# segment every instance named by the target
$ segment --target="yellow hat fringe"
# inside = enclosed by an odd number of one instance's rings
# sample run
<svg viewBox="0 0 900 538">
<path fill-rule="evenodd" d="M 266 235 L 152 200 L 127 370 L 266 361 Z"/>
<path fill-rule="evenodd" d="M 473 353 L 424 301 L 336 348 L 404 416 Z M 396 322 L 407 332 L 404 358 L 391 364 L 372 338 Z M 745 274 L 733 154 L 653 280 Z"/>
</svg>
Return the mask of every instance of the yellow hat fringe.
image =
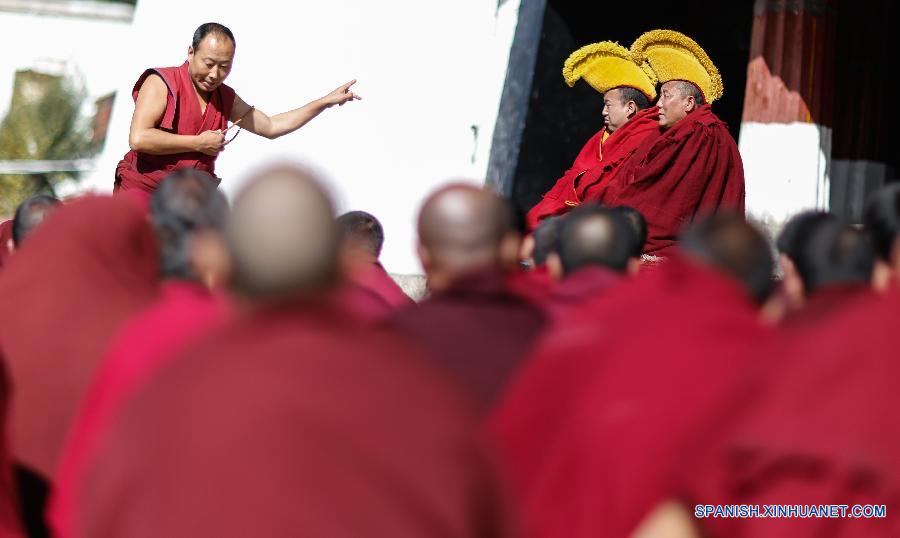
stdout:
<svg viewBox="0 0 900 538">
<path fill-rule="evenodd" d="M 686 76 L 674 77 L 660 76 L 659 69 L 655 69 L 659 81 L 664 83 L 675 79 L 687 80 L 695 84 L 704 92 L 704 96 L 709 103 L 722 97 L 724 89 L 720 73 L 707 54 L 694 40 L 679 32 L 671 30 L 652 30 L 643 34 L 632 44 L 631 49 L 632 58 L 635 63 L 642 64 L 648 61 L 652 67 L 653 62 L 648 56 L 648 50 L 652 48 L 663 48 L 680 49 L 687 52 L 693 56 L 708 75 L 710 82 L 689 80 Z"/>
</svg>

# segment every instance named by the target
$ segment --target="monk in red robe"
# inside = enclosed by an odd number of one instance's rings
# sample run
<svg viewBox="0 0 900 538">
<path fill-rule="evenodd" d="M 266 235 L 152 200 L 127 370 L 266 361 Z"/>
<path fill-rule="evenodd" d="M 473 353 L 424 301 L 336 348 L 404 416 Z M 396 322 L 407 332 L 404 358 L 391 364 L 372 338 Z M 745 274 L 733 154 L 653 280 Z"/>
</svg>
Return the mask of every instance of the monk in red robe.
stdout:
<svg viewBox="0 0 900 538">
<path fill-rule="evenodd" d="M 616 210 L 589 206 L 582 206 L 565 217 L 555 249 L 548 255 L 547 264 L 557 283 L 550 296 L 547 308 L 555 320 L 563 319 L 567 313 L 581 304 L 602 294 L 609 293 L 630 276 L 636 275 L 640 267 L 640 250 L 644 241 L 635 234 L 629 222 L 621 212 Z"/>
<path fill-rule="evenodd" d="M 683 477 L 682 499 L 692 504 L 827 505 L 849 505 L 845 516 L 833 518 L 748 519 L 695 519 L 704 536 L 746 538 L 804 536 L 879 537 L 895 536 L 900 528 L 897 513 L 900 508 L 900 478 L 896 455 L 900 449 L 900 438 L 896 430 L 900 373 L 896 358 L 900 298 L 893 289 L 883 297 L 872 295 L 822 319 L 818 326 L 799 335 L 778 350 L 761 357 L 760 371 L 751 384 L 753 398 L 742 407 L 744 414 L 732 415 L 730 428 L 723 440 L 702 453 L 702 471 Z M 856 504 L 886 506 L 886 518 L 850 518 L 850 507 Z M 770 375 L 776 367 L 778 376 Z"/>
<path fill-rule="evenodd" d="M 680 456 L 697 442 L 702 443 L 715 432 L 714 409 L 732 395 L 732 390 L 750 364 L 748 354 L 768 334 L 758 319 L 757 305 L 770 292 L 773 263 L 766 240 L 739 217 L 720 216 L 702 224 L 684 238 L 685 255 L 672 257 L 666 266 L 638 278 L 572 312 L 549 335 L 516 382 L 492 424 L 527 516 L 531 536 L 628 536 L 658 501 L 672 495 L 675 473 L 682 463 Z M 648 341 L 648 326 L 654 330 Z"/>
<path fill-rule="evenodd" d="M 19 205 L 12 220 L 0 223 L 0 268 L 2 268 L 5 259 L 12 255 L 16 249 L 20 248 L 27 236 L 31 234 L 44 220 L 50 213 L 60 205 L 60 200 L 48 195 L 38 195 L 28 199 Z"/>
<path fill-rule="evenodd" d="M 220 235 L 227 211 L 227 202 L 207 173 L 186 169 L 173 173 L 162 182 L 151 198 L 151 220 L 159 238 L 163 282 L 158 299 L 149 307 L 127 322 L 110 347 L 68 437 L 64 454 L 56 479 L 48 517 L 56 537 L 72 536 L 70 520 L 74 492 L 78 490 L 85 461 L 89 460 L 98 440 L 106 430 L 108 422 L 124 401 L 137 391 L 177 353 L 221 324 L 230 314 L 229 304 L 220 293 L 211 292 L 205 283 L 219 283 L 224 279 L 222 267 L 210 262 L 214 257 L 203 255 L 208 248 L 225 247 Z"/>
<path fill-rule="evenodd" d="M 512 226 L 512 212 L 505 201 L 492 192 L 469 185 L 455 184 L 440 189 L 427 198 L 421 209 L 418 221 L 419 244 L 418 251 L 432 295 L 413 308 L 402 310 L 387 320 L 388 326 L 430 351 L 436 364 L 462 387 L 483 413 L 489 409 L 545 324 L 546 317 L 540 306 L 526 299 L 509 284 L 505 273 L 507 261 L 517 257 L 520 235 Z"/>
<path fill-rule="evenodd" d="M 656 81 L 647 65 L 636 64 L 627 49 L 613 42 L 600 42 L 583 47 L 571 54 L 564 64 L 563 75 L 569 87 L 582 78 L 603 95 L 604 103 L 603 111 L 604 127 L 585 144 L 572 166 L 527 214 L 528 230 L 536 229 L 540 221 L 551 216 L 563 214 L 589 198 L 587 194 L 605 181 L 646 138 L 658 137 L 657 108 L 650 106 L 656 95 Z"/>
<path fill-rule="evenodd" d="M 414 303 L 390 276 L 378 260 L 384 243 L 384 231 L 380 222 L 371 214 L 361 211 L 351 211 L 340 216 L 337 221 L 341 234 L 342 265 L 345 281 L 338 292 L 339 301 L 363 321 L 372 322 L 383 320 L 396 310 L 412 306 Z"/>
<path fill-rule="evenodd" d="M 232 120 L 235 127 L 272 139 L 297 130 L 326 109 L 360 98 L 350 90 L 355 80 L 343 85 L 325 96 L 297 109 L 270 117 L 257 108 L 248 105 L 224 81 L 231 72 L 235 51 L 235 39 L 228 27 L 215 23 L 205 23 L 195 31 L 186 62 L 177 67 L 147 69 L 138 79 L 133 89 L 135 108 L 129 135 L 130 151 L 117 166 L 115 177 L 115 192 L 127 194 L 145 203 L 162 178 L 177 169 L 194 168 L 215 175 L 215 159 L 237 132 L 228 133 L 227 123 Z"/>
<path fill-rule="evenodd" d="M 338 250 L 335 219 L 324 191 L 304 173 L 291 169 L 274 169 L 252 182 L 236 199 L 227 235 L 236 267 L 233 284 L 246 309 L 233 321 L 170 363 L 120 414 L 96 455 L 79 494 L 75 536 L 213 536 L 220 538 L 287 536 L 356 537 L 360 536 L 477 538 L 511 536 L 498 481 L 461 398 L 448 389 L 417 352 L 394 337 L 360 327 L 326 298 L 337 280 Z"/>
<path fill-rule="evenodd" d="M 743 212 L 745 195 L 743 165 L 737 146 L 724 124 L 712 111 L 708 103 L 718 99 L 722 93 L 721 77 L 705 53 L 694 41 L 680 33 L 666 30 L 656 30 L 643 34 L 630 48 L 636 59 L 646 59 L 654 69 L 662 85 L 658 103 L 660 136 L 646 139 L 617 170 L 614 176 L 597 185 L 597 191 L 587 195 L 609 206 L 627 205 L 636 209 L 647 219 L 649 230 L 644 252 L 651 255 L 664 255 L 667 249 L 675 244 L 678 233 L 697 216 L 724 210 L 730 212 Z"/>
<path fill-rule="evenodd" d="M 58 466 L 66 435 L 111 340 L 124 322 L 151 302 L 157 291 L 158 265 L 156 240 L 143 212 L 130 203 L 106 197 L 90 197 L 72 202 L 56 210 L 27 240 L 24 248 L 13 256 L 0 277 L 0 296 L 4 299 L 0 313 L 0 352 L 6 364 L 13 390 L 9 418 L 12 455 L 17 466 L 37 482 L 52 482 Z M 40 527 L 42 498 L 22 498 L 30 520 Z"/>
</svg>

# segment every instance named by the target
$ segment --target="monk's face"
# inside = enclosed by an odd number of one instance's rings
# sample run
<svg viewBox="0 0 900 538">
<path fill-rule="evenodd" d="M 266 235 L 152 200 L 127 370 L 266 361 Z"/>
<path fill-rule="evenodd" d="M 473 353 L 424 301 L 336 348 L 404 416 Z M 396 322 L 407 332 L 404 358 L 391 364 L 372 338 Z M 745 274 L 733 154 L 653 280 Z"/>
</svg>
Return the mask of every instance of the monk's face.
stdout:
<svg viewBox="0 0 900 538">
<path fill-rule="evenodd" d="M 695 105 L 693 96 L 686 95 L 682 92 L 678 81 L 669 81 L 662 85 L 659 99 L 657 104 L 659 108 L 659 126 L 664 129 L 671 127 L 686 116 L 690 111 L 694 109 Z"/>
<path fill-rule="evenodd" d="M 616 88 L 607 91 L 604 95 L 604 102 L 603 115 L 605 120 L 607 131 L 612 132 L 626 124 L 638 109 L 633 101 L 623 102 L 623 97 L 620 89 Z"/>
<path fill-rule="evenodd" d="M 234 43 L 226 36 L 210 33 L 201 42 L 196 50 L 189 46 L 188 58 L 190 75 L 197 90 L 201 92 L 211 92 L 224 82 L 230 72 L 235 51 Z"/>
</svg>

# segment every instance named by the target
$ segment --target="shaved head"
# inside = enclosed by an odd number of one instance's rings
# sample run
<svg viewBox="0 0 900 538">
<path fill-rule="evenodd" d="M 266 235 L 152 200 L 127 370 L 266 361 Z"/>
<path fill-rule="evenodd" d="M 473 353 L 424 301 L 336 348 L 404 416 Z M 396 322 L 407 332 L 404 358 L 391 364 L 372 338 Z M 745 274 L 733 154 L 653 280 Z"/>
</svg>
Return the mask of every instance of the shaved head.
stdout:
<svg viewBox="0 0 900 538">
<path fill-rule="evenodd" d="M 481 267 L 498 265 L 502 262 L 501 247 L 504 241 L 514 230 L 512 210 L 506 201 L 491 191 L 466 184 L 453 184 L 436 191 L 425 201 L 419 214 L 418 229 L 420 247 L 426 250 L 428 259 L 423 261 L 427 271 L 431 268 L 457 273 Z"/>
<path fill-rule="evenodd" d="M 39 195 L 28 199 L 19 206 L 16 211 L 13 220 L 13 226 L 12 233 L 13 241 L 17 248 L 20 247 L 25 238 L 33 232 L 44 220 L 50 213 L 60 205 L 60 201 L 52 196 L 44 195 Z"/>
<path fill-rule="evenodd" d="M 335 281 L 337 270 L 337 250 L 338 236 L 331 201 L 313 174 L 302 168 L 290 166 L 277 166 L 256 174 L 235 200 L 231 219 L 227 227 L 227 238 L 235 264 L 234 286 L 242 294 L 257 297 L 272 297 L 310 293 L 327 288 Z"/>
<path fill-rule="evenodd" d="M 697 223 L 682 234 L 680 246 L 682 250 L 689 254 L 692 258 L 721 271 L 738 280 L 755 300 L 760 304 L 766 300 L 773 289 L 774 260 L 770 246 L 762 233 L 744 219 L 742 215 L 720 213 L 709 217 Z"/>
<path fill-rule="evenodd" d="M 626 218 L 616 210 L 598 207 L 584 206 L 570 213 L 562 223 L 558 241 L 558 252 L 564 273 L 568 275 L 584 267 L 593 266 L 602 266 L 618 272 L 624 272 L 635 249 L 636 239 Z"/>
</svg>

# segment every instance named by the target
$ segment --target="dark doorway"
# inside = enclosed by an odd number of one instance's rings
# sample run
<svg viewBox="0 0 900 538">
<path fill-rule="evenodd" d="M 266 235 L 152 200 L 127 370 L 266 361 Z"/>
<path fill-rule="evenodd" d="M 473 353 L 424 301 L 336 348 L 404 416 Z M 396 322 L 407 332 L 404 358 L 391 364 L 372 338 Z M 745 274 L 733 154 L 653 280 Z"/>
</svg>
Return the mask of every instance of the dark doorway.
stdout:
<svg viewBox="0 0 900 538">
<path fill-rule="evenodd" d="M 703 0 L 684 0 L 677 2 L 610 3 L 573 0 L 547 0 L 526 119 L 511 194 L 514 204 L 526 212 L 570 165 L 583 145 L 602 125 L 602 97 L 583 81 L 570 89 L 562 79 L 562 66 L 569 54 L 583 45 L 605 40 L 614 40 L 627 47 L 643 32 L 653 29 L 674 29 L 692 37 L 706 50 L 721 72 L 725 88 L 724 97 L 713 105 L 714 110 L 729 126 L 733 135 L 737 138 L 742 112 L 753 15 L 753 0 L 726 2 Z"/>
</svg>

